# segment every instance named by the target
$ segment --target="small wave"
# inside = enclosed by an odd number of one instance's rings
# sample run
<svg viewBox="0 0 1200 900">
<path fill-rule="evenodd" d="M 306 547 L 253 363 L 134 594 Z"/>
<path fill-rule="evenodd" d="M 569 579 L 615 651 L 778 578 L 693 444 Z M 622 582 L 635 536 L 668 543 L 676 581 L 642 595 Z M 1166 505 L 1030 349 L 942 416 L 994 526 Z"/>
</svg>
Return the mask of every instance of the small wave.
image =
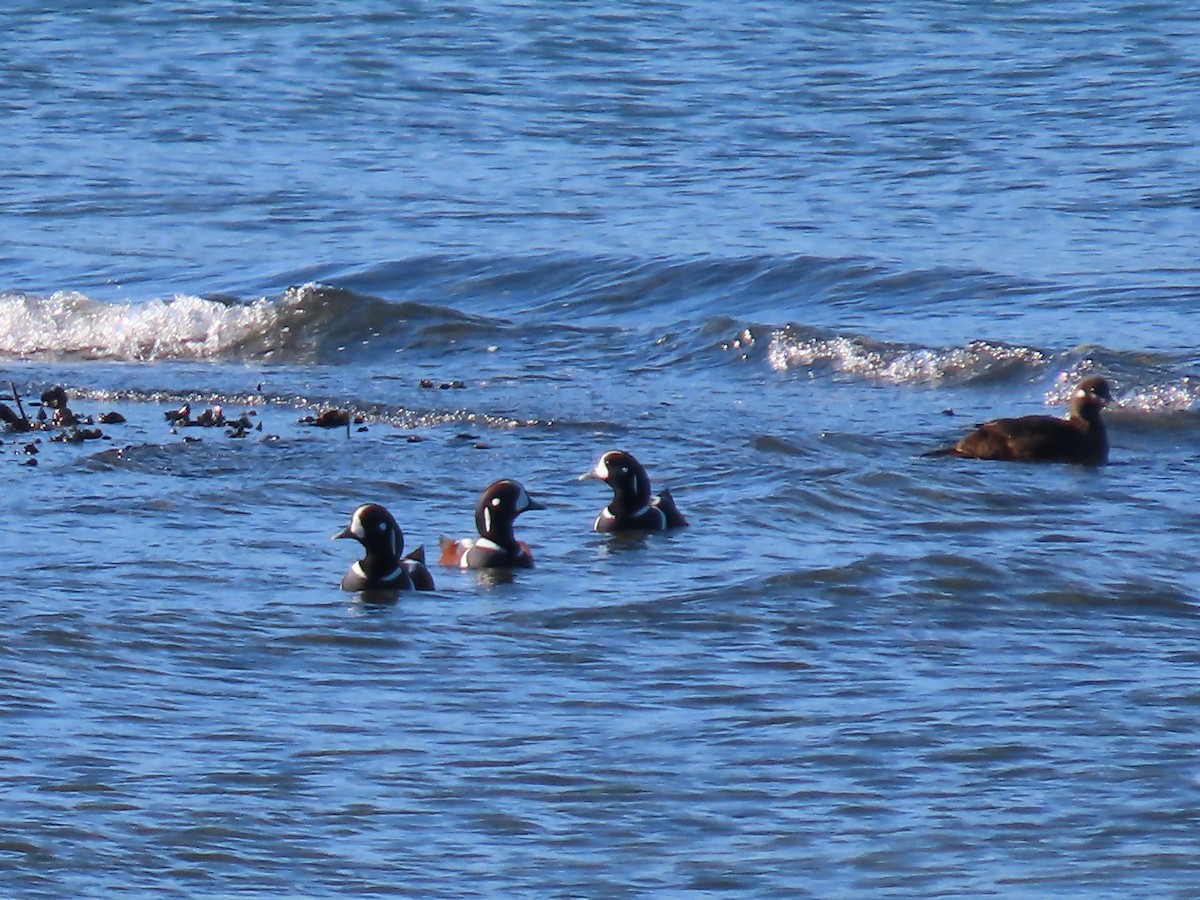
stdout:
<svg viewBox="0 0 1200 900">
<path fill-rule="evenodd" d="M 995 342 L 973 341 L 961 347 L 933 348 L 874 340 L 858 335 L 831 335 L 793 325 L 772 331 L 765 356 L 776 371 L 821 370 L 892 384 L 985 384 L 1010 380 L 1022 382 L 1049 380 L 1043 399 L 1047 407 L 1065 407 L 1076 384 L 1088 375 L 1105 374 L 1112 382 L 1116 398 L 1111 407 L 1127 413 L 1162 413 L 1191 412 L 1200 402 L 1200 379 L 1191 373 L 1190 362 L 1138 352 L 1120 352 L 1101 347 L 1079 347 L 1056 352 Z M 722 346 L 726 351 L 742 353 L 754 343 L 749 330 Z"/>
<path fill-rule="evenodd" d="M 443 351 L 457 344 L 485 345 L 511 325 L 506 320 L 469 314 L 447 306 L 410 301 L 394 301 L 328 285 L 309 284 L 287 289 L 280 302 L 282 317 L 273 339 L 274 349 L 288 356 L 306 360 L 314 358 L 327 359 L 352 348 L 359 352 L 392 351 L 401 348 L 421 348 Z"/>
<path fill-rule="evenodd" d="M 280 306 L 265 299 L 243 304 L 189 296 L 139 303 L 104 303 L 75 292 L 59 292 L 45 298 L 13 293 L 0 295 L 0 354 L 14 357 L 33 358 L 134 360 L 207 359 L 226 355 L 271 332 L 280 320 Z"/>
<path fill-rule="evenodd" d="M 1184 377 L 1172 383 L 1145 386 L 1119 398 L 1118 405 L 1122 408 L 1130 408 L 1145 412 L 1168 412 L 1187 411 L 1193 409 L 1200 399 L 1200 381 L 1189 377 Z"/>
<path fill-rule="evenodd" d="M 877 341 L 858 335 L 829 335 L 795 326 L 789 326 L 771 333 L 767 353 L 768 362 L 776 371 L 821 368 L 874 380 L 900 384 L 928 383 L 952 380 L 963 382 L 1004 379 L 1020 372 L 1031 372 L 1042 368 L 1049 362 L 1046 354 L 1037 349 L 983 341 L 972 341 L 963 347 L 933 348 Z"/>
<path fill-rule="evenodd" d="M 1059 407 L 1067 403 L 1076 384 L 1085 376 L 1104 374 L 1113 386 L 1115 401 L 1110 408 L 1135 413 L 1175 413 L 1192 411 L 1200 400 L 1200 377 L 1180 371 L 1180 360 L 1154 358 L 1142 353 L 1118 353 L 1100 348 L 1087 348 L 1088 352 L 1076 363 L 1059 373 L 1053 385 L 1046 393 L 1046 404 Z"/>
<path fill-rule="evenodd" d="M 307 361 L 332 358 L 349 348 L 393 350 L 405 346 L 441 349 L 459 342 L 493 337 L 508 323 L 462 313 L 450 308 L 410 302 L 394 302 L 324 285 L 310 284 L 289 288 L 278 299 L 262 298 L 248 302 L 228 299 L 178 295 L 170 299 L 120 303 L 102 302 L 76 292 L 59 292 L 45 298 L 19 293 L 0 294 L 0 356 L 78 360 L 112 360 L 137 361 L 239 359 L 261 357 Z"/>
</svg>

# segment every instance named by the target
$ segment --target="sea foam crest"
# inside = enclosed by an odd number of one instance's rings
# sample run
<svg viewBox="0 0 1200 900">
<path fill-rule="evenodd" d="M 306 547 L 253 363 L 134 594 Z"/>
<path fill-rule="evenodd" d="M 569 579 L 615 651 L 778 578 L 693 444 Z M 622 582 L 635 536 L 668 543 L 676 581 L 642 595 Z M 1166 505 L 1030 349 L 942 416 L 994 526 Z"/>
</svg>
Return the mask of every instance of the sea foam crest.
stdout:
<svg viewBox="0 0 1200 900">
<path fill-rule="evenodd" d="M 1158 366 L 1130 366 L 1127 362 L 1119 368 L 1121 373 L 1114 377 L 1089 360 L 1059 374 L 1052 389 L 1047 392 L 1046 403 L 1051 406 L 1063 406 L 1068 402 L 1080 380 L 1090 375 L 1101 374 L 1108 375 L 1111 387 L 1116 395 L 1115 401 L 1109 406 L 1129 411 L 1152 413 L 1186 412 L 1195 409 L 1200 402 L 1200 379 L 1189 375 L 1179 375 L 1169 368 Z"/>
<path fill-rule="evenodd" d="M 1184 377 L 1169 383 L 1142 387 L 1118 398 L 1117 407 L 1148 412 L 1180 412 L 1194 409 L 1200 401 L 1200 380 Z"/>
<path fill-rule="evenodd" d="M 23 357 L 43 356 L 94 359 L 150 360 L 173 359 L 202 359 L 223 356 L 270 332 L 280 319 L 281 309 L 265 298 L 246 304 L 231 304 L 189 295 L 140 303 L 112 303 L 97 301 L 79 293 L 63 291 L 45 298 L 13 293 L 0 295 L 0 354 Z"/>
<path fill-rule="evenodd" d="M 1046 355 L 1035 349 L 978 341 L 971 342 L 964 347 L 936 349 L 873 341 L 857 336 L 806 336 L 789 328 L 772 333 L 767 355 L 770 365 L 778 371 L 819 366 L 869 379 L 901 384 L 939 381 L 950 378 L 965 380 L 1002 376 L 1018 369 L 1037 368 L 1046 364 Z"/>
</svg>

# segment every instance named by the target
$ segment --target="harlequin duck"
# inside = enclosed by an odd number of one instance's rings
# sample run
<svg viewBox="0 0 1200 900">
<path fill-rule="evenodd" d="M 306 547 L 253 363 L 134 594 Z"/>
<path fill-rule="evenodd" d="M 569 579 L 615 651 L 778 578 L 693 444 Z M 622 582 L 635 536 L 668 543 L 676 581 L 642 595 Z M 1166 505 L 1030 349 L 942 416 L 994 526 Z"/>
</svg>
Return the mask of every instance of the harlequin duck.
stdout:
<svg viewBox="0 0 1200 900">
<path fill-rule="evenodd" d="M 1068 415 L 1064 418 L 1042 415 L 996 419 L 977 426 L 975 430 L 952 446 L 928 452 L 925 456 L 952 456 L 993 460 L 1062 462 L 1089 465 L 1102 465 L 1108 462 L 1109 446 L 1101 411 L 1112 398 L 1108 381 L 1100 376 L 1090 376 L 1079 383 L 1070 398 Z"/>
<path fill-rule="evenodd" d="M 354 538 L 362 544 L 366 555 L 351 566 L 341 581 L 341 589 L 354 592 L 378 590 L 433 590 L 435 586 L 431 575 L 425 565 L 424 548 L 420 547 L 402 558 L 404 539 L 401 529 L 389 511 L 380 505 L 371 503 L 359 506 L 352 515 L 349 525 L 336 535 L 333 539 Z"/>
<path fill-rule="evenodd" d="M 474 569 L 500 568 L 505 569 L 533 567 L 533 558 L 529 546 L 515 538 L 513 527 L 516 518 L 523 512 L 546 508 L 531 497 L 522 485 L 512 480 L 500 480 L 492 484 L 483 492 L 476 506 L 475 521 L 480 538 L 455 540 L 444 536 L 440 539 L 441 552 L 440 561 L 443 565 Z"/>
<path fill-rule="evenodd" d="M 605 482 L 612 488 L 614 495 L 610 504 L 601 511 L 593 525 L 593 531 L 606 533 L 626 531 L 653 531 L 686 526 L 687 521 L 677 508 L 669 489 L 665 489 L 657 496 L 652 496 L 650 480 L 644 468 L 632 454 L 622 450 L 611 450 L 602 455 L 593 471 L 582 477 L 593 477 Z"/>
</svg>

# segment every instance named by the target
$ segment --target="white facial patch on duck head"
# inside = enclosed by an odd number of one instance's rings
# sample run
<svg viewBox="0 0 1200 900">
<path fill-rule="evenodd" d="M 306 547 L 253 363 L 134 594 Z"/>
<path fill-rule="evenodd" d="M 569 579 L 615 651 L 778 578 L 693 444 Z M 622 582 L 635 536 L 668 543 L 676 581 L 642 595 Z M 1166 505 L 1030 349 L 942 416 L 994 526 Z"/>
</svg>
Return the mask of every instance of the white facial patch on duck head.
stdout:
<svg viewBox="0 0 1200 900">
<path fill-rule="evenodd" d="M 489 505 L 484 507 L 483 512 L 484 533 L 491 533 L 493 526 L 493 522 L 491 510 L 497 508 L 501 505 L 501 501 L 499 497 L 493 497 L 489 503 Z"/>
<path fill-rule="evenodd" d="M 607 481 L 609 477 L 608 458 L 609 454 L 605 454 L 598 461 L 593 471 L 593 475 L 598 479 L 603 481 Z"/>
<path fill-rule="evenodd" d="M 1095 385 L 1087 388 L 1083 387 L 1078 387 L 1071 397 L 1074 402 L 1089 401 L 1097 407 L 1101 409 L 1106 408 L 1112 396 L 1100 390 Z"/>
</svg>

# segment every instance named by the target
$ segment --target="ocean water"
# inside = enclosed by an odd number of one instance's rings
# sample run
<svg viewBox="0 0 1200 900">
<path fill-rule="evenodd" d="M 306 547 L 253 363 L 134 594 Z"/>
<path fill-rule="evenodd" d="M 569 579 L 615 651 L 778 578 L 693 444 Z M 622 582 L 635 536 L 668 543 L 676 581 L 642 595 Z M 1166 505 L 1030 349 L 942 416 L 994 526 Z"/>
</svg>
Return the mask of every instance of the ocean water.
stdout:
<svg viewBox="0 0 1200 900">
<path fill-rule="evenodd" d="M 1200 790 L 1200 587 L 1195 479 L 1200 469 L 1200 12 L 1177 2 L 952 4 L 695 3 L 118 3 L 4 6 L 0 149 L 0 402 L 36 416 L 40 392 L 63 385 L 77 414 L 123 413 L 94 440 L 62 442 L 60 429 L 0 434 L 6 583 L 0 639 L 0 894 L 17 897 L 204 896 L 1196 896 Z M 356 548 L 329 540 L 362 501 L 387 504 L 414 546 L 470 533 L 475 497 L 495 478 L 516 477 L 548 508 L 519 519 L 538 566 L 500 583 L 437 568 L 438 591 L 374 605 L 337 589 Z M 1075 380 L 1096 371 L 1112 379 L 1111 464 L 1100 469 L 922 458 L 987 417 L 1058 410 Z M 688 530 L 617 542 L 589 531 L 607 491 L 579 477 L 613 446 L 634 451 L 692 521 Z M 248 431 L 171 427 L 164 414 L 183 405 L 247 417 Z M 328 431 L 302 422 L 328 408 L 350 409 L 360 422 Z"/>
</svg>

